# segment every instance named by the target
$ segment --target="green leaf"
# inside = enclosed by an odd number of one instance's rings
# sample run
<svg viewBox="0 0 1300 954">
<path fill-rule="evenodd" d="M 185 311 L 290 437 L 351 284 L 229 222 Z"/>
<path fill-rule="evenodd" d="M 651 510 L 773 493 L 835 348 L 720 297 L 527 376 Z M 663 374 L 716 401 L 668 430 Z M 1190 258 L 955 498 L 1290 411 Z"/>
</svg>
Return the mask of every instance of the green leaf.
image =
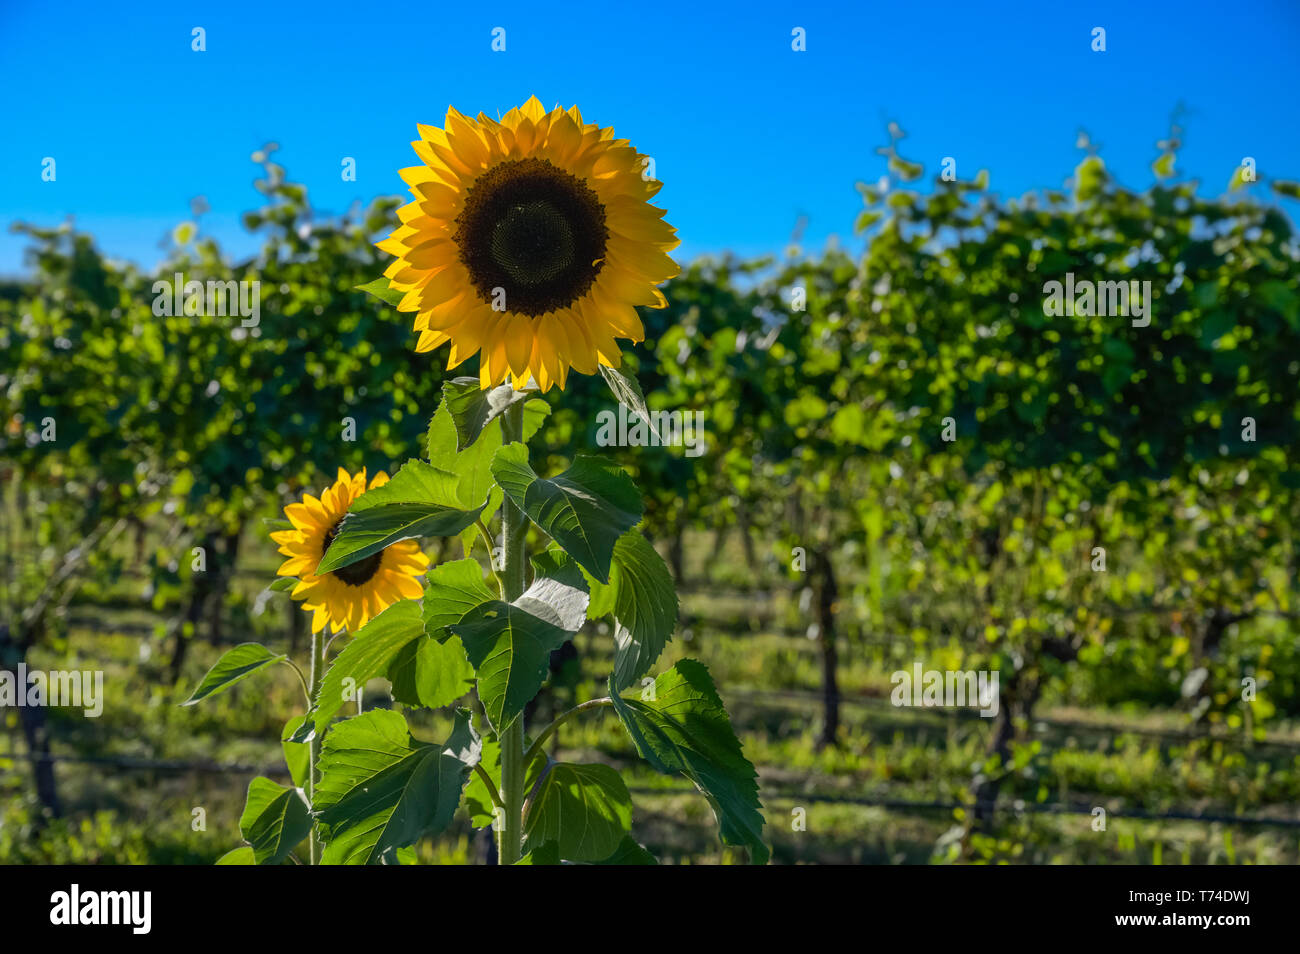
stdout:
<svg viewBox="0 0 1300 954">
<path fill-rule="evenodd" d="M 525 825 L 526 847 L 530 848 L 552 842 L 557 845 L 561 858 L 580 861 L 597 861 L 609 857 L 618 847 L 631 826 L 632 808 L 630 795 L 620 775 L 607 765 L 558 763 L 551 766 L 534 797 Z"/>
<path fill-rule="evenodd" d="M 246 805 L 239 821 L 240 832 L 253 850 L 255 862 L 260 865 L 279 864 L 309 834 L 312 825 L 310 813 L 305 797 L 299 789 L 285 787 L 259 775 L 251 781 L 248 789 Z"/>
<path fill-rule="evenodd" d="M 476 670 L 478 694 L 490 722 L 499 732 L 509 725 L 537 693 L 545 680 L 550 653 L 566 643 L 585 621 L 588 596 L 584 580 L 574 563 L 562 555 L 554 555 L 547 575 L 539 575 L 522 595 L 511 604 L 497 599 L 478 605 L 448 629 L 462 638 L 468 659 Z"/>
<path fill-rule="evenodd" d="M 1293 330 L 1300 331 L 1300 297 L 1286 282 L 1278 280 L 1270 280 L 1262 283 L 1253 290 L 1252 297 L 1265 303 L 1268 308 L 1282 314 Z"/>
<path fill-rule="evenodd" d="M 255 672 L 286 659 L 285 654 L 276 654 L 260 644 L 251 642 L 238 645 L 225 653 L 203 678 L 193 693 L 182 705 L 192 705 L 210 696 L 226 690 L 236 683 Z"/>
<path fill-rule="evenodd" d="M 1278 194 L 1288 198 L 1296 199 L 1300 199 L 1300 183 L 1287 180 L 1278 180 L 1274 179 L 1270 183 L 1271 188 Z"/>
<path fill-rule="evenodd" d="M 281 735 L 282 751 L 293 782 L 298 787 L 306 787 L 310 764 L 310 745 L 292 741 L 294 735 L 303 725 L 307 719 L 307 714 L 294 717 L 287 722 Z"/>
<path fill-rule="evenodd" d="M 315 572 L 322 575 L 365 559 L 402 540 L 433 536 L 453 536 L 474 522 L 482 509 L 483 499 L 475 506 L 460 496 L 459 482 L 455 475 L 438 469 L 423 461 L 409 460 L 387 484 L 366 491 L 354 502 L 339 527 L 338 533 Z"/>
<path fill-rule="evenodd" d="M 691 780 L 709 800 L 719 824 L 721 840 L 727 844 L 747 846 L 753 862 L 765 864 L 770 854 L 762 839 L 763 821 L 754 766 L 746 759 L 706 667 L 694 660 L 683 659 L 657 678 L 652 689 L 627 698 L 610 689 L 615 709 L 642 758 L 663 774 L 680 774 Z"/>
<path fill-rule="evenodd" d="M 463 493 L 481 500 L 493 483 L 491 479 L 490 464 L 493 455 L 502 443 L 500 422 L 493 421 L 484 426 L 475 442 L 461 449 L 458 432 L 448 401 L 443 399 L 431 420 L 426 436 L 426 456 L 432 465 L 455 475 L 465 489 Z"/>
<path fill-rule="evenodd" d="M 615 690 L 621 691 L 632 685 L 647 672 L 662 653 L 673 632 L 678 615 L 678 602 L 670 572 L 659 554 L 639 530 L 634 528 L 619 538 L 615 546 L 609 584 L 591 581 L 591 598 L 587 616 L 594 619 L 609 614 L 614 616 L 616 646 L 614 680 Z"/>
<path fill-rule="evenodd" d="M 486 522 L 495 514 L 501 503 L 502 493 L 492 478 L 491 460 L 502 444 L 501 422 L 496 419 L 489 421 L 475 441 L 464 450 L 460 450 L 457 429 L 448 402 L 444 400 L 433 417 L 426 438 L 426 456 L 436 466 L 456 475 L 461 498 L 469 503 L 486 500 L 479 518 Z M 528 441 L 540 428 L 550 410 L 549 403 L 540 399 L 530 399 L 524 405 L 524 442 Z M 463 531 L 461 537 L 467 554 L 472 550 L 475 530 L 471 527 Z"/>
<path fill-rule="evenodd" d="M 246 845 L 234 849 L 228 852 L 216 861 L 214 865 L 248 865 L 252 866 L 257 864 L 253 849 Z"/>
<path fill-rule="evenodd" d="M 1075 190 L 1076 200 L 1085 201 L 1095 197 L 1103 191 L 1109 178 L 1104 162 L 1099 156 L 1089 155 L 1083 159 L 1075 169 Z"/>
<path fill-rule="evenodd" d="M 657 859 L 631 836 L 627 835 L 623 839 L 613 854 L 596 863 L 602 865 L 658 865 Z"/>
<path fill-rule="evenodd" d="M 643 511 L 642 501 L 630 477 L 611 462 L 599 457 L 579 455 L 567 471 L 553 479 L 541 479 L 529 466 L 526 446 L 513 443 L 498 451 L 493 460 L 491 472 L 507 495 L 545 532 L 600 582 L 608 583 L 613 550 L 619 537 L 639 522 Z"/>
<path fill-rule="evenodd" d="M 600 371 L 616 400 L 641 419 L 659 442 L 663 444 L 663 439 L 654 426 L 653 418 L 648 408 L 641 386 L 635 377 L 621 368 L 612 368 L 601 364 Z"/>
<path fill-rule="evenodd" d="M 472 610 L 480 605 L 495 600 L 498 595 L 490 589 L 484 579 L 482 566 L 472 557 L 442 564 L 430 571 L 427 577 L 422 611 L 424 631 L 435 640 L 442 641 L 452 635 L 447 627 L 460 622 Z"/>
<path fill-rule="evenodd" d="M 470 722 L 469 710 L 459 709 L 451 735 L 444 745 L 420 742 L 410 735 L 404 717 L 392 710 L 374 710 L 335 725 L 324 742 L 319 763 L 321 778 L 316 791 L 316 813 L 328 842 L 321 859 L 326 864 L 378 864 L 387 851 L 410 845 L 423 836 L 441 833 L 453 819 L 466 779 L 480 756 L 481 742 Z"/>
<path fill-rule="evenodd" d="M 849 404 L 840 407 L 831 420 L 831 431 L 834 438 L 841 443 L 850 444 L 860 444 L 865 436 L 866 426 L 865 412 L 858 404 Z"/>
<path fill-rule="evenodd" d="M 1102 385 L 1107 394 L 1113 394 L 1120 390 L 1130 381 L 1132 373 L 1132 365 L 1120 364 L 1107 364 L 1102 373 Z"/>
<path fill-rule="evenodd" d="M 1236 328 L 1236 320 L 1234 315 L 1226 310 L 1218 309 L 1207 314 L 1202 322 L 1200 340 L 1203 345 L 1211 346 L 1220 338 Z"/>
<path fill-rule="evenodd" d="M 487 390 L 481 389 L 478 377 L 460 377 L 444 383 L 442 389 L 444 406 L 449 410 L 456 436 L 456 451 L 462 452 L 476 441 L 486 425 L 501 415 L 513 404 L 527 400 L 532 392 L 525 390 L 516 390 L 511 384 L 503 384 Z"/>
<path fill-rule="evenodd" d="M 282 577 L 277 579 L 266 588 L 270 591 L 277 592 L 291 591 L 297 584 L 299 579 L 292 577 Z"/>
<path fill-rule="evenodd" d="M 528 852 L 514 864 L 519 865 L 561 865 L 561 858 L 558 847 L 553 843 L 546 843 Z"/>
<path fill-rule="evenodd" d="M 524 406 L 523 421 L 523 441 L 526 445 L 540 429 L 551 410 L 550 404 L 544 399 L 534 398 L 527 401 Z"/>
<path fill-rule="evenodd" d="M 451 635 L 442 643 L 423 632 L 400 649 L 391 664 L 388 673 L 394 699 L 407 705 L 415 707 L 440 708 L 457 700 L 472 688 L 474 672 L 467 659 L 463 645 L 457 637 Z"/>
<path fill-rule="evenodd" d="M 372 295 L 395 307 L 400 303 L 405 294 L 390 287 L 390 280 L 384 276 L 362 285 L 353 286 L 357 289 Z"/>
<path fill-rule="evenodd" d="M 1135 358 L 1135 353 L 1132 347 L 1121 338 L 1107 337 L 1102 346 L 1102 350 L 1109 361 L 1114 361 L 1126 365 L 1132 365 Z"/>
<path fill-rule="evenodd" d="M 286 735 L 282 738 L 282 742 L 289 742 L 297 744 L 306 744 L 316 737 L 314 717 L 314 709 L 309 709 L 297 727 L 291 731 L 286 728 Z"/>
<path fill-rule="evenodd" d="M 349 513 L 361 513 L 388 505 L 411 503 L 434 505 L 450 509 L 468 509 L 482 504 L 482 497 L 471 499 L 461 494 L 461 486 L 456 474 L 436 467 L 422 460 L 409 459 L 387 483 L 370 489 L 357 498 L 350 507 Z"/>
<path fill-rule="evenodd" d="M 867 230 L 884 216 L 883 212 L 876 210 L 863 210 L 855 220 L 854 227 L 854 232 L 861 232 Z"/>
<path fill-rule="evenodd" d="M 418 855 L 414 847 L 407 846 L 401 848 L 389 849 L 382 853 L 379 864 L 384 865 L 409 866 L 418 864 Z"/>
<path fill-rule="evenodd" d="M 557 550 L 550 550 L 538 554 L 532 559 L 533 581 L 513 604 L 535 616 L 575 634 L 585 622 L 590 598 L 586 579 L 581 569 L 567 554 Z"/>
<path fill-rule="evenodd" d="M 385 672 L 392 661 L 403 648 L 424 633 L 421 602 L 407 599 L 395 603 L 365 624 L 332 662 L 326 671 L 317 692 L 311 713 L 315 734 L 320 735 L 345 702 L 355 698 L 355 692 L 370 679 Z"/>
</svg>

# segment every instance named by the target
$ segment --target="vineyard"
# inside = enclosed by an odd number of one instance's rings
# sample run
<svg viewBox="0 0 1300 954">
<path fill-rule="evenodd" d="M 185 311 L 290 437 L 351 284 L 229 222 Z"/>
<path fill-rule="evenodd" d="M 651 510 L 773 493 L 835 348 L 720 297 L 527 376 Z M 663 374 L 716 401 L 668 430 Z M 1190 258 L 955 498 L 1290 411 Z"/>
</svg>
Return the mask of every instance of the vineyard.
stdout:
<svg viewBox="0 0 1300 954">
<path fill-rule="evenodd" d="M 374 243 L 400 227 L 396 198 L 336 217 L 319 214 L 268 146 L 253 155 L 263 204 L 243 217 L 264 244 L 255 257 L 235 262 L 205 234 L 201 212 L 177 227 L 157 274 L 122 265 L 75 227 L 16 226 L 30 242 L 30 275 L 0 286 L 0 659 L 4 669 L 103 672 L 102 711 L 8 704 L 0 714 L 0 862 L 213 864 L 246 842 L 254 775 L 287 792 L 322 758 L 324 800 L 342 727 L 398 713 L 416 738 L 457 739 L 467 723 L 530 734 L 549 725 L 556 766 L 617 768 L 634 809 L 629 840 L 662 863 L 870 863 L 1300 863 L 1300 246 L 1282 203 L 1300 195 L 1296 183 L 1235 173 L 1214 199 L 1174 172 L 1177 142 L 1171 134 L 1140 191 L 1114 180 L 1094 148 L 1050 190 L 1010 200 L 989 191 L 988 178 L 927 177 L 895 128 L 880 179 L 859 185 L 861 256 L 838 248 L 692 261 L 661 288 L 667 307 L 637 306 L 646 341 L 623 349 L 623 376 L 581 373 L 480 423 L 479 445 L 438 444 L 436 411 L 459 415 L 468 371 L 416 350 L 401 294 L 373 285 L 392 259 Z M 461 458 L 493 439 L 501 535 L 471 517 L 419 540 L 434 588 L 467 558 L 488 582 L 499 571 L 493 548 L 532 545 L 537 581 L 587 580 L 572 638 L 547 652 L 540 692 L 517 705 L 487 694 L 472 648 L 492 620 L 450 625 L 476 668 L 413 686 L 421 661 L 372 667 L 333 712 L 307 684 L 313 619 L 276 579 L 286 507 L 329 488 L 337 471 L 396 474 Z M 601 458 L 603 487 L 630 476 L 643 507 L 609 537 L 615 566 L 653 578 L 640 613 L 665 615 L 670 633 L 649 660 L 606 556 L 585 561 L 542 511 L 519 531 L 503 460 L 516 422 L 533 476 L 563 472 L 580 452 Z M 618 691 L 695 682 L 700 662 L 757 777 L 760 834 L 707 770 L 665 772 L 634 733 Z M 491 786 L 472 774 L 454 813 L 383 856 L 404 863 L 496 863 Z M 993 693 L 960 705 L 912 704 L 895 673 L 997 673 Z M 259 283 L 260 311 L 160 305 L 157 283 Z M 1146 313 L 1057 306 L 1048 290 L 1081 281 L 1147 289 Z M 262 665 L 205 691 L 222 657 L 249 642 L 299 665 Z M 700 441 L 631 439 L 627 408 L 609 440 L 622 401 Z M 340 807 L 321 801 L 334 829 L 324 860 L 351 836 Z M 319 661 L 336 662 L 356 635 L 352 624 Z M 608 851 L 585 845 L 569 858 L 599 861 Z"/>
</svg>

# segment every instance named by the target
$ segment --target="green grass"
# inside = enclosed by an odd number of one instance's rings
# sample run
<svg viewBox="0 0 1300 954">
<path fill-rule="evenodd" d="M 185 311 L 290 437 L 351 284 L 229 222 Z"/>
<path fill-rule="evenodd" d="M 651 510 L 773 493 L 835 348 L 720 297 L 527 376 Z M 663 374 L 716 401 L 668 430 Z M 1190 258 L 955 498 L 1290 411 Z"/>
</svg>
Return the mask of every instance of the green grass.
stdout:
<svg viewBox="0 0 1300 954">
<path fill-rule="evenodd" d="M 688 551 L 699 580 L 683 598 L 683 623 L 659 666 L 689 655 L 708 664 L 750 759 L 759 768 L 769 835 L 778 863 L 927 863 L 942 858 L 941 842 L 963 813 L 945 805 L 967 801 L 972 773 L 982 760 L 988 723 L 979 718 L 889 705 L 889 647 L 842 642 L 839 680 L 845 702 L 841 746 L 817 750 L 819 663 L 816 644 L 800 635 L 795 598 L 778 586 L 758 597 L 734 591 L 739 541 L 730 541 L 725 587 L 703 580 L 709 541 L 693 540 Z M 991 836 L 971 842 L 975 860 L 1018 863 L 1295 863 L 1300 860 L 1300 829 L 1121 816 L 1125 809 L 1157 813 L 1190 808 L 1206 814 L 1293 818 L 1300 795 L 1300 751 L 1294 726 L 1269 725 L 1271 745 L 1246 746 L 1241 738 L 1187 738 L 1182 715 L 1167 710 L 1091 710 L 1048 697 L 1017 748 L 1019 765 L 1002 784 L 1001 804 L 1081 806 L 1081 813 L 1002 813 Z M 196 707 L 177 706 L 222 649 L 195 638 L 180 686 L 167 685 L 169 643 L 162 638 L 165 618 L 140 605 L 138 583 L 123 579 L 72 609 L 95 626 L 73 624 L 58 649 L 38 648 L 29 666 L 103 669 L 107 699 L 100 719 L 58 710 L 48 712 L 57 755 L 69 758 L 115 757 L 280 770 L 280 727 L 302 708 L 299 684 L 287 667 L 275 667 Z M 7 863 L 209 863 L 240 842 L 237 823 L 251 772 L 127 767 L 61 762 L 55 767 L 67 817 L 43 829 L 33 824 L 30 776 L 11 709 L 0 749 L 0 861 Z M 613 715 L 602 710 L 567 723 L 557 735 L 560 756 L 571 760 L 603 760 L 623 770 L 637 807 L 633 833 L 665 863 L 742 862 L 742 853 L 719 845 L 710 807 L 683 779 L 658 776 L 639 761 Z M 274 555 L 249 543 L 226 638 L 286 646 L 290 605 L 276 594 L 261 615 L 241 614 L 273 575 Z M 610 636 L 591 624 L 577 638 L 581 667 L 577 684 L 548 689 L 537 719 L 601 693 L 613 656 Z M 425 864 L 483 860 L 486 836 L 460 818 L 450 831 L 418 849 Z M 450 723 L 442 713 L 411 712 L 413 732 L 438 739 Z M 365 706 L 391 706 L 384 680 L 368 685 Z M 1107 830 L 1094 832 L 1091 806 L 1108 810 Z"/>
</svg>

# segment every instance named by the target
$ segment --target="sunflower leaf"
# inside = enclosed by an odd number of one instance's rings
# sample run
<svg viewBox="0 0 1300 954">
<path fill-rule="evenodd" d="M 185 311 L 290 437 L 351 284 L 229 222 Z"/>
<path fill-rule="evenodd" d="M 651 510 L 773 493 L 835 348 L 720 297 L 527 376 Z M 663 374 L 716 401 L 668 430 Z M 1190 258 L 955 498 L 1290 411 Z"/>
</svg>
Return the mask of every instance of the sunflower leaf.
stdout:
<svg viewBox="0 0 1300 954">
<path fill-rule="evenodd" d="M 443 383 L 442 391 L 444 404 L 448 409 L 453 422 L 456 436 L 456 451 L 462 452 L 476 441 L 486 425 L 501 415 L 513 404 L 527 400 L 530 396 L 531 390 L 516 390 L 511 384 L 503 384 L 487 390 L 482 390 L 478 377 L 461 377 Z"/>
<path fill-rule="evenodd" d="M 662 558 L 640 531 L 634 528 L 623 534 L 615 545 L 609 584 L 590 579 L 591 597 L 587 615 L 593 619 L 612 613 L 615 623 L 615 670 L 613 676 L 615 689 L 621 692 L 645 674 L 659 657 L 670 639 L 678 617 L 678 602 L 670 573 Z"/>
<path fill-rule="evenodd" d="M 630 411 L 642 419 L 659 443 L 663 443 L 663 439 L 654 426 L 653 417 L 649 411 L 642 389 L 637 378 L 622 368 L 612 368 L 601 364 L 600 371 L 616 400 Z"/>
<path fill-rule="evenodd" d="M 600 861 L 614 853 L 630 829 L 632 814 L 631 798 L 623 780 L 613 768 L 599 764 L 558 763 L 551 766 L 535 795 L 525 826 L 526 848 L 532 850 L 551 841 L 557 846 L 561 858 L 579 861 Z"/>
<path fill-rule="evenodd" d="M 327 669 L 317 691 L 310 714 L 315 734 L 320 735 L 345 702 L 355 700 L 357 691 L 368 680 L 385 672 L 390 664 L 401 651 L 424 632 L 420 601 L 407 599 L 393 604 L 361 627 Z"/>
<path fill-rule="evenodd" d="M 458 432 L 449 401 L 444 399 L 431 421 L 426 438 L 426 454 L 432 466 L 455 476 L 457 499 L 471 505 L 484 502 L 495 487 L 491 476 L 490 465 L 493 456 L 502 443 L 501 426 L 497 420 L 489 422 L 474 442 L 461 451 L 458 446 Z M 495 508 L 488 499 L 489 510 L 481 517 L 486 520 Z"/>
<path fill-rule="evenodd" d="M 601 860 L 596 864 L 609 866 L 620 865 L 658 865 L 657 859 L 643 846 L 638 843 L 631 835 L 626 835 L 612 855 Z"/>
<path fill-rule="evenodd" d="M 327 864 L 375 864 L 392 857 L 392 851 L 412 844 L 423 836 L 441 833 L 452 820 L 467 778 L 480 757 L 482 743 L 470 721 L 469 709 L 458 709 L 452 733 L 445 744 L 429 744 L 412 738 L 402 715 L 390 710 L 374 710 L 338 724 L 325 739 L 319 763 L 321 778 L 316 791 L 316 815 L 328 843 L 321 860 Z"/>
<path fill-rule="evenodd" d="M 413 846 L 406 846 L 401 848 L 387 850 L 381 854 L 379 864 L 384 865 L 418 865 L 418 856 Z"/>
<path fill-rule="evenodd" d="M 442 642 L 452 635 L 448 627 L 459 622 L 476 607 L 498 598 L 483 579 L 483 568 L 472 557 L 442 564 L 430 571 L 427 577 L 422 611 L 424 630 L 430 637 Z"/>
<path fill-rule="evenodd" d="M 189 706 L 217 693 L 224 691 L 251 674 L 286 659 L 285 654 L 276 654 L 260 644 L 251 642 L 238 645 L 226 652 L 208 672 L 189 698 L 181 705 Z"/>
<path fill-rule="evenodd" d="M 252 848 L 255 863 L 260 865 L 279 864 L 309 834 L 312 824 L 310 812 L 305 798 L 299 789 L 286 787 L 259 775 L 250 781 L 245 807 L 239 821 L 240 832 Z"/>
<path fill-rule="evenodd" d="M 499 416 L 487 420 L 474 442 L 461 450 L 458 428 L 450 401 L 443 400 L 431 421 L 426 437 L 426 456 L 433 466 L 457 476 L 458 497 L 466 507 L 486 499 L 486 503 L 478 518 L 486 522 L 495 514 L 500 505 L 502 493 L 492 478 L 491 465 L 493 457 L 502 444 L 502 431 Z M 539 430 L 550 410 L 550 405 L 544 400 L 533 398 L 524 404 L 524 439 L 525 443 Z M 461 535 L 466 554 L 471 551 L 476 530 L 469 526 Z"/>
<path fill-rule="evenodd" d="M 455 475 L 418 460 L 410 460 L 384 485 L 370 489 L 355 500 L 341 523 L 337 534 L 316 570 L 317 576 L 339 569 L 379 553 L 400 540 L 433 536 L 454 536 L 475 521 L 483 508 L 484 498 L 480 496 L 478 506 L 464 496 L 461 483 Z"/>
<path fill-rule="evenodd" d="M 214 864 L 224 866 L 256 865 L 255 853 L 251 847 L 245 845 L 234 849 L 221 856 Z"/>
<path fill-rule="evenodd" d="M 490 488 L 487 502 L 479 518 L 486 524 L 498 511 L 504 494 L 492 479 L 490 467 L 492 457 L 501 445 L 501 423 L 494 421 L 487 426 L 492 439 L 483 438 L 462 453 L 469 454 L 481 448 L 483 464 L 478 472 L 484 477 Z M 525 444 L 539 431 L 551 409 L 545 400 L 535 398 L 527 401 L 524 406 L 523 423 L 523 440 Z M 478 537 L 476 528 L 470 527 L 461 533 L 461 541 L 465 553 L 471 553 Z"/>
<path fill-rule="evenodd" d="M 281 734 L 282 751 L 294 785 L 304 788 L 307 783 L 310 761 L 310 745 L 292 741 L 293 735 L 301 728 L 308 718 L 308 715 L 297 715 L 287 722 Z"/>
<path fill-rule="evenodd" d="M 517 865 L 561 865 L 561 859 L 558 847 L 554 842 L 541 844 L 541 845 L 529 851 L 513 864 Z"/>
<path fill-rule="evenodd" d="M 405 293 L 396 290 L 391 287 L 389 279 L 384 276 L 367 283 L 353 287 L 376 297 L 390 305 L 397 306 L 403 298 Z"/>
<path fill-rule="evenodd" d="M 472 688 L 474 672 L 467 659 L 464 648 L 459 639 L 452 636 L 441 642 L 423 632 L 400 649 L 392 660 L 387 674 L 392 686 L 393 699 L 413 707 L 441 708 L 457 700 Z"/>
<path fill-rule="evenodd" d="M 499 450 L 493 459 L 492 472 L 497 482 L 517 506 L 599 582 L 608 583 L 614 547 L 619 537 L 638 523 L 643 512 L 642 501 L 630 477 L 615 465 L 599 457 L 578 455 L 568 470 L 553 479 L 541 478 L 529 467 L 527 449 L 523 444 L 513 443 Z"/>
<path fill-rule="evenodd" d="M 499 733 L 512 722 L 543 686 L 550 654 L 569 640 L 585 622 L 587 599 L 586 584 L 574 563 L 565 554 L 553 554 L 549 562 L 541 564 L 547 575 L 538 575 L 526 591 L 512 604 L 497 599 L 479 604 L 447 629 L 460 637 L 477 675 L 477 690 L 487 716 Z"/>
<path fill-rule="evenodd" d="M 611 684 L 611 698 L 618 715 L 641 756 L 656 770 L 664 774 L 680 774 L 692 781 L 708 799 L 718 821 L 723 843 L 748 847 L 752 862 L 765 865 L 770 853 L 762 838 L 763 819 L 754 767 L 745 757 L 707 668 L 696 660 L 682 659 L 656 679 L 653 687 L 633 696 L 620 696 Z"/>
</svg>

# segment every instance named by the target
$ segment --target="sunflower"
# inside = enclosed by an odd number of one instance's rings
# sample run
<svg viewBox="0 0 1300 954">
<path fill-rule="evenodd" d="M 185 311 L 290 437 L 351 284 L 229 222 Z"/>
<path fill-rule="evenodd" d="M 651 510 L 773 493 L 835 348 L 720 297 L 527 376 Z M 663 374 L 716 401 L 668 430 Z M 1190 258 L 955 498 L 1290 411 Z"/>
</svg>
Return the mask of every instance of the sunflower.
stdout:
<svg viewBox="0 0 1300 954">
<path fill-rule="evenodd" d="M 679 268 L 667 253 L 678 245 L 675 230 L 663 219 L 664 211 L 648 204 L 662 184 L 647 176 L 647 159 L 607 128 L 584 122 L 578 108 L 546 110 L 535 96 L 497 121 L 481 113 L 474 120 L 449 107 L 443 129 L 419 125 L 421 140 L 412 144 L 424 165 L 400 170 L 415 199 L 399 210 L 400 227 L 377 246 L 398 257 L 384 273 L 393 289 L 404 294 L 397 310 L 416 313 L 417 351 L 425 352 L 450 342 L 449 369 L 478 353 L 481 388 L 493 387 L 509 376 L 518 390 L 532 378 L 543 392 L 556 383 L 562 390 L 570 368 L 591 375 L 602 365 L 617 367 L 622 357 L 616 338 L 642 341 L 645 333 L 635 306 L 665 307 L 666 299 L 655 286 L 677 274 Z"/>
<path fill-rule="evenodd" d="M 288 558 L 278 570 L 278 576 L 297 576 L 300 580 L 291 592 L 292 598 L 304 601 L 303 609 L 313 612 L 312 633 L 321 631 L 328 622 L 336 632 L 344 627 L 354 633 L 389 606 L 405 598 L 419 599 L 424 592 L 417 578 L 426 571 L 430 562 L 414 540 L 401 541 L 363 560 L 319 576 L 314 572 L 338 532 L 338 527 L 353 501 L 368 489 L 384 485 L 389 480 L 384 472 L 377 473 L 367 486 L 365 468 L 353 477 L 340 467 L 336 482 L 318 498 L 308 494 L 284 510 L 294 529 L 271 533 L 281 552 Z"/>
</svg>

